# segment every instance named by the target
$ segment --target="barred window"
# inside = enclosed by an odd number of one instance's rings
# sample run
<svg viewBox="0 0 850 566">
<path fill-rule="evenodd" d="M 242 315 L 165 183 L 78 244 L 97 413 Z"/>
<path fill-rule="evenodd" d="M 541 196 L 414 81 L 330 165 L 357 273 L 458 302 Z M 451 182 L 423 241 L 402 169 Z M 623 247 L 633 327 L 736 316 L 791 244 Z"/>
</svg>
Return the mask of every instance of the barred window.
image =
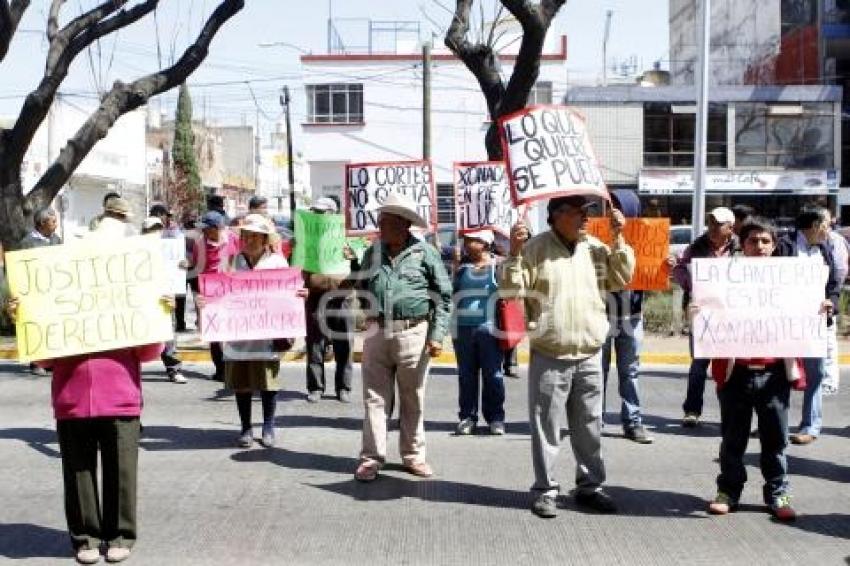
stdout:
<svg viewBox="0 0 850 566">
<path fill-rule="evenodd" d="M 359 124 L 363 122 L 363 84 L 334 83 L 328 84 L 306 85 L 307 105 L 307 123 Z"/>
</svg>

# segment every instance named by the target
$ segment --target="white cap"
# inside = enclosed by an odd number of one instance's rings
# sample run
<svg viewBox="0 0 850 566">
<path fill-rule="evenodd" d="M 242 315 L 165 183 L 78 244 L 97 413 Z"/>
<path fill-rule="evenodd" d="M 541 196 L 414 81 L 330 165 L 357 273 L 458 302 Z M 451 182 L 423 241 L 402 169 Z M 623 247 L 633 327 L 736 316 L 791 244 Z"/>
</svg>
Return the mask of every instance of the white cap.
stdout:
<svg viewBox="0 0 850 566">
<path fill-rule="evenodd" d="M 493 244 L 494 240 L 494 235 L 492 231 L 488 229 L 486 230 L 481 230 L 472 232 L 464 233 L 462 237 L 476 239 L 481 241 L 487 244 Z"/>
<path fill-rule="evenodd" d="M 310 207 L 311 210 L 318 212 L 322 212 L 337 213 L 338 211 L 337 203 L 331 198 L 327 197 L 323 197 L 316 200 Z"/>
<path fill-rule="evenodd" d="M 735 219 L 734 213 L 729 208 L 725 207 L 716 207 L 709 212 L 709 216 L 710 216 L 717 222 L 721 224 L 726 223 L 734 223 Z"/>
</svg>

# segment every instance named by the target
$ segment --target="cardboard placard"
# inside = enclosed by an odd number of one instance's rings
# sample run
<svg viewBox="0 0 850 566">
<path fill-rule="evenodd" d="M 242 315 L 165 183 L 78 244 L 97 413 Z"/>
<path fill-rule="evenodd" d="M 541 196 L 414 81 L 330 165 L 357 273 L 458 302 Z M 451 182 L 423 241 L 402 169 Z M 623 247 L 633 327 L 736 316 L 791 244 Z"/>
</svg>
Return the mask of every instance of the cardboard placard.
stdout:
<svg viewBox="0 0 850 566">
<path fill-rule="evenodd" d="M 429 222 L 431 229 L 436 230 L 437 224 L 437 203 L 431 164 L 430 161 L 400 161 L 351 164 L 346 164 L 346 194 L 344 210 L 347 235 L 366 235 L 378 232 L 377 222 L 378 210 L 390 193 L 395 192 L 406 196 L 416 204 L 418 214 Z"/>
<path fill-rule="evenodd" d="M 491 229 L 508 237 L 511 228 L 520 218 L 519 209 L 513 205 L 504 163 L 499 161 L 486 161 L 484 162 L 456 162 L 453 168 L 454 180 L 457 230 L 459 234 L 480 230 Z"/>
<path fill-rule="evenodd" d="M 669 251 L 669 241 L 670 223 L 669 218 L 627 218 L 623 231 L 623 236 L 626 242 L 635 252 L 636 265 L 634 275 L 631 282 L 626 288 L 630 290 L 666 290 L 669 286 L 669 268 L 667 264 L 667 259 Z M 597 217 L 588 219 L 588 232 L 602 241 L 610 245 L 613 241 L 610 229 L 610 220 L 606 217 L 602 218 Z"/>
</svg>

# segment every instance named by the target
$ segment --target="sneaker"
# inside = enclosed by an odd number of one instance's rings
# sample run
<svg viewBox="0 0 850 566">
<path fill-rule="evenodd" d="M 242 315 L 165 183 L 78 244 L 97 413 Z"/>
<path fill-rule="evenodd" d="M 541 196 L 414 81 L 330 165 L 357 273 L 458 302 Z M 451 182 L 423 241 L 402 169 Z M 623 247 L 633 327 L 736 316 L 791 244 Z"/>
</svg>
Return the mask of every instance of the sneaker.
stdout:
<svg viewBox="0 0 850 566">
<path fill-rule="evenodd" d="M 322 392 L 318 390 L 314 391 L 310 391 L 307 396 L 307 401 L 311 403 L 317 403 L 321 400 L 322 396 Z"/>
<path fill-rule="evenodd" d="M 641 444 L 651 444 L 654 442 L 654 438 L 647 433 L 646 429 L 641 425 L 624 429 L 624 437 L 632 441 Z"/>
<path fill-rule="evenodd" d="M 108 548 L 106 556 L 106 561 L 112 563 L 121 562 L 125 560 L 129 557 L 131 552 L 130 548 L 115 546 Z"/>
<path fill-rule="evenodd" d="M 76 551 L 75 557 L 76 561 L 81 564 L 95 564 L 99 562 L 101 558 L 100 549 L 82 548 Z"/>
<path fill-rule="evenodd" d="M 736 510 L 738 502 L 726 493 L 719 490 L 714 499 L 709 503 L 708 510 L 709 513 L 715 515 L 725 515 Z"/>
<path fill-rule="evenodd" d="M 183 374 L 179 371 L 175 371 L 168 374 L 169 380 L 174 383 L 179 384 L 186 384 L 187 380 Z"/>
<path fill-rule="evenodd" d="M 686 428 L 694 428 L 698 426 L 699 422 L 700 415 L 697 413 L 693 413 L 689 412 L 684 415 L 682 422 L 682 426 Z"/>
<path fill-rule="evenodd" d="M 380 465 L 377 461 L 364 461 L 359 464 L 355 472 L 355 479 L 362 482 L 369 482 L 373 481 L 377 478 Z"/>
<path fill-rule="evenodd" d="M 251 429 L 244 431 L 238 436 L 237 442 L 237 446 L 244 448 L 250 448 L 253 444 L 253 433 Z"/>
<path fill-rule="evenodd" d="M 517 367 L 509 367 L 511 368 L 506 368 L 503 373 L 507 377 L 516 379 L 520 378 L 520 376 L 517 371 Z"/>
<path fill-rule="evenodd" d="M 457 426 L 455 431 L 457 435 L 469 435 L 473 433 L 476 425 L 476 421 L 471 418 L 465 418 L 459 422 Z"/>
<path fill-rule="evenodd" d="M 505 434 L 505 426 L 504 422 L 499 421 L 495 421 L 489 424 L 490 435 L 498 435 L 500 436 Z"/>
<path fill-rule="evenodd" d="M 337 397 L 340 403 L 348 404 L 351 403 L 351 391 L 343 389 L 338 392 Z"/>
<path fill-rule="evenodd" d="M 427 462 L 423 461 L 417 461 L 413 462 L 404 464 L 404 469 L 409 473 L 416 476 L 421 477 L 431 477 L 433 474 L 433 470 Z"/>
<path fill-rule="evenodd" d="M 553 518 L 557 516 L 557 511 L 556 500 L 554 496 L 543 493 L 532 503 L 531 510 L 534 514 L 541 518 Z"/>
<path fill-rule="evenodd" d="M 49 375 L 47 370 L 36 364 L 30 364 L 29 369 L 32 374 L 36 376 L 43 377 Z"/>
<path fill-rule="evenodd" d="M 791 504 L 791 497 L 786 494 L 774 497 L 772 501 L 768 506 L 770 513 L 779 521 L 788 522 L 796 519 L 796 513 Z"/>
<path fill-rule="evenodd" d="M 275 443 L 275 436 L 273 427 L 268 428 L 264 427 L 262 433 L 260 441 L 261 445 L 266 448 L 270 448 L 274 447 Z"/>
<path fill-rule="evenodd" d="M 575 495 L 575 500 L 578 505 L 588 508 L 600 513 L 607 514 L 612 514 L 617 513 L 617 506 L 610 496 L 600 489 L 590 492 L 577 491 Z"/>
<path fill-rule="evenodd" d="M 795 433 L 791 434 L 789 438 L 791 443 L 797 445 L 806 445 L 810 444 L 815 441 L 817 437 L 807 433 Z"/>
</svg>

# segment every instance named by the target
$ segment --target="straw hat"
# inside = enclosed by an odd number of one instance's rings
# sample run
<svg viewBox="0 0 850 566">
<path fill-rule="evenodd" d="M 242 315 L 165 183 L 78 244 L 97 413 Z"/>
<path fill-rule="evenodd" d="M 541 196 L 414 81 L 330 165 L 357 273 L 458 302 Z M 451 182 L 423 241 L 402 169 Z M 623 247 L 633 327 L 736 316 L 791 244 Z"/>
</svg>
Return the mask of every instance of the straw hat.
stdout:
<svg viewBox="0 0 850 566">
<path fill-rule="evenodd" d="M 104 206 L 104 211 L 107 212 L 124 216 L 126 218 L 131 218 L 133 215 L 129 202 L 120 197 L 109 198 Z"/>
<path fill-rule="evenodd" d="M 389 214 L 397 216 L 409 221 L 412 225 L 423 228 L 429 228 L 429 222 L 420 216 L 413 201 L 405 196 L 398 193 L 393 192 L 388 195 L 383 205 L 378 208 L 379 214 Z"/>
<path fill-rule="evenodd" d="M 260 214 L 250 214 L 244 217 L 244 223 L 240 226 L 240 230 L 267 235 L 267 236 L 272 234 L 272 229 L 271 222 L 264 216 Z"/>
</svg>

